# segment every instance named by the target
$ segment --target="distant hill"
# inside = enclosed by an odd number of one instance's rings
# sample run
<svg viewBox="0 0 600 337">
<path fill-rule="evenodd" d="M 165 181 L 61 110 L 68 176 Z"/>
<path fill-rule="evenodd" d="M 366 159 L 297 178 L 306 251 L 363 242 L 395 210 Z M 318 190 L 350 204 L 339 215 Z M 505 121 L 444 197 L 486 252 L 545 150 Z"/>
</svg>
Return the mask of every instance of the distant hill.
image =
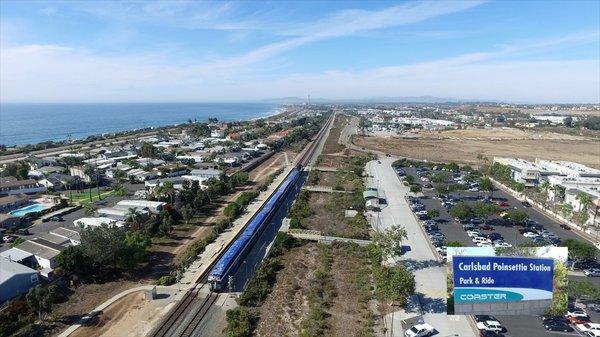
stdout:
<svg viewBox="0 0 600 337">
<path fill-rule="evenodd" d="M 403 96 L 401 97 L 378 97 L 368 98 L 344 99 L 311 98 L 311 103 L 458 103 L 462 101 L 455 98 L 446 97 L 424 96 Z M 273 98 L 261 100 L 262 102 L 283 104 L 293 104 L 306 103 L 308 98 L 304 98 L 292 96 L 292 97 Z"/>
</svg>

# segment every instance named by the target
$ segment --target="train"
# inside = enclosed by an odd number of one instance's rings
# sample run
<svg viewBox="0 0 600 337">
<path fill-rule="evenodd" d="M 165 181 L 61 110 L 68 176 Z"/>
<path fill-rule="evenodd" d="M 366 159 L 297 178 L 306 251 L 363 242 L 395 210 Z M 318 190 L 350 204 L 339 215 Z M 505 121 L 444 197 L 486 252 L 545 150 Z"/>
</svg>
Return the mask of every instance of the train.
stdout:
<svg viewBox="0 0 600 337">
<path fill-rule="evenodd" d="M 209 274 L 208 279 L 209 286 L 211 291 L 220 291 L 228 287 L 229 277 L 234 270 L 241 262 L 249 250 L 260 236 L 264 229 L 270 222 L 275 214 L 280 202 L 284 201 L 291 190 L 293 190 L 301 174 L 301 165 L 293 168 L 276 190 L 269 198 L 262 207 L 253 217 L 242 232 L 230 246 L 217 262 Z"/>
</svg>

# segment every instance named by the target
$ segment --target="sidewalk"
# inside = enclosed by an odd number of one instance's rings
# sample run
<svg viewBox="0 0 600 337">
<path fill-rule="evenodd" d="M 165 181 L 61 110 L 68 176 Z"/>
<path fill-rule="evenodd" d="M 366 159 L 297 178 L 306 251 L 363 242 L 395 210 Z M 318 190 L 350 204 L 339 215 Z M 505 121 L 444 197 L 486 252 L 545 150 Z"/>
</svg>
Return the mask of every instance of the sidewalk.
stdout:
<svg viewBox="0 0 600 337">
<path fill-rule="evenodd" d="M 395 158 L 383 158 L 380 165 L 377 161 L 367 162 L 367 171 L 378 184 L 387 197 L 387 206 L 380 211 L 379 218 L 379 223 L 376 230 L 384 230 L 394 225 L 401 225 L 405 227 L 408 236 L 403 246 L 404 253 L 400 258 L 405 266 L 414 272 L 416 286 L 416 292 L 406 309 L 402 309 L 384 316 L 384 320 L 387 331 L 386 335 L 391 337 L 404 336 L 404 328 L 410 327 L 416 321 L 421 320 L 430 324 L 438 331 L 438 336 L 476 336 L 474 329 L 466 316 L 447 316 L 446 311 L 446 265 L 438 261 L 438 258 L 429 245 L 420 225 L 413 215 L 405 198 L 409 192 L 408 188 L 400 182 L 391 166 Z"/>
</svg>

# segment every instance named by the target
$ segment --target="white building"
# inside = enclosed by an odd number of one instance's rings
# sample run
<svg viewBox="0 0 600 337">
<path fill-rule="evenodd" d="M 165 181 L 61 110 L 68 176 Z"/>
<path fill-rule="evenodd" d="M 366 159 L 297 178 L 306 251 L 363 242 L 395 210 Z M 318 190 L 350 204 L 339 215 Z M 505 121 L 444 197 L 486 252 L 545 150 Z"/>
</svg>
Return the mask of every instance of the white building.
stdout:
<svg viewBox="0 0 600 337">
<path fill-rule="evenodd" d="M 140 208 L 147 209 L 153 213 L 158 213 L 163 210 L 163 207 L 167 204 L 164 202 L 155 201 L 139 200 L 120 200 L 114 207 L 127 208 Z"/>
<path fill-rule="evenodd" d="M 108 217 L 85 217 L 75 220 L 73 222 L 76 227 L 86 228 L 91 227 L 99 227 L 104 224 L 110 227 L 123 227 L 125 222 Z M 125 214 L 125 211 L 122 212 Z M 121 212 L 118 213 L 121 215 Z M 100 213 L 100 209 L 98 212 Z"/>
</svg>

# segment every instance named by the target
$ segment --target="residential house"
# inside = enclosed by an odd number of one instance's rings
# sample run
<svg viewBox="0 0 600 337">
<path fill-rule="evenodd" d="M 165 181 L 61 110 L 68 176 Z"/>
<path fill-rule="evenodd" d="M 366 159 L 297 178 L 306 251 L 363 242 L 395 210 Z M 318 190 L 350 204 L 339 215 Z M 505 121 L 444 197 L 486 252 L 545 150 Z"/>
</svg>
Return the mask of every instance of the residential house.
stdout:
<svg viewBox="0 0 600 337">
<path fill-rule="evenodd" d="M 32 179 L 20 180 L 10 176 L 6 177 L 0 178 L 0 195 L 25 194 L 31 194 L 41 192 L 46 190 L 47 188 L 37 183 L 37 181 Z"/>
<path fill-rule="evenodd" d="M 15 247 L 15 249 L 31 254 L 34 256 L 37 263 L 41 268 L 46 269 L 54 269 L 56 266 L 56 258 L 61 252 L 67 248 L 66 246 L 60 245 L 46 240 L 41 238 L 33 238 L 35 239 L 28 240 Z"/>
<path fill-rule="evenodd" d="M 0 258 L 0 303 L 7 301 L 20 295 L 25 294 L 33 287 L 39 283 L 39 276 L 37 271 L 13 261 L 7 260 L 9 259 Z"/>
</svg>

